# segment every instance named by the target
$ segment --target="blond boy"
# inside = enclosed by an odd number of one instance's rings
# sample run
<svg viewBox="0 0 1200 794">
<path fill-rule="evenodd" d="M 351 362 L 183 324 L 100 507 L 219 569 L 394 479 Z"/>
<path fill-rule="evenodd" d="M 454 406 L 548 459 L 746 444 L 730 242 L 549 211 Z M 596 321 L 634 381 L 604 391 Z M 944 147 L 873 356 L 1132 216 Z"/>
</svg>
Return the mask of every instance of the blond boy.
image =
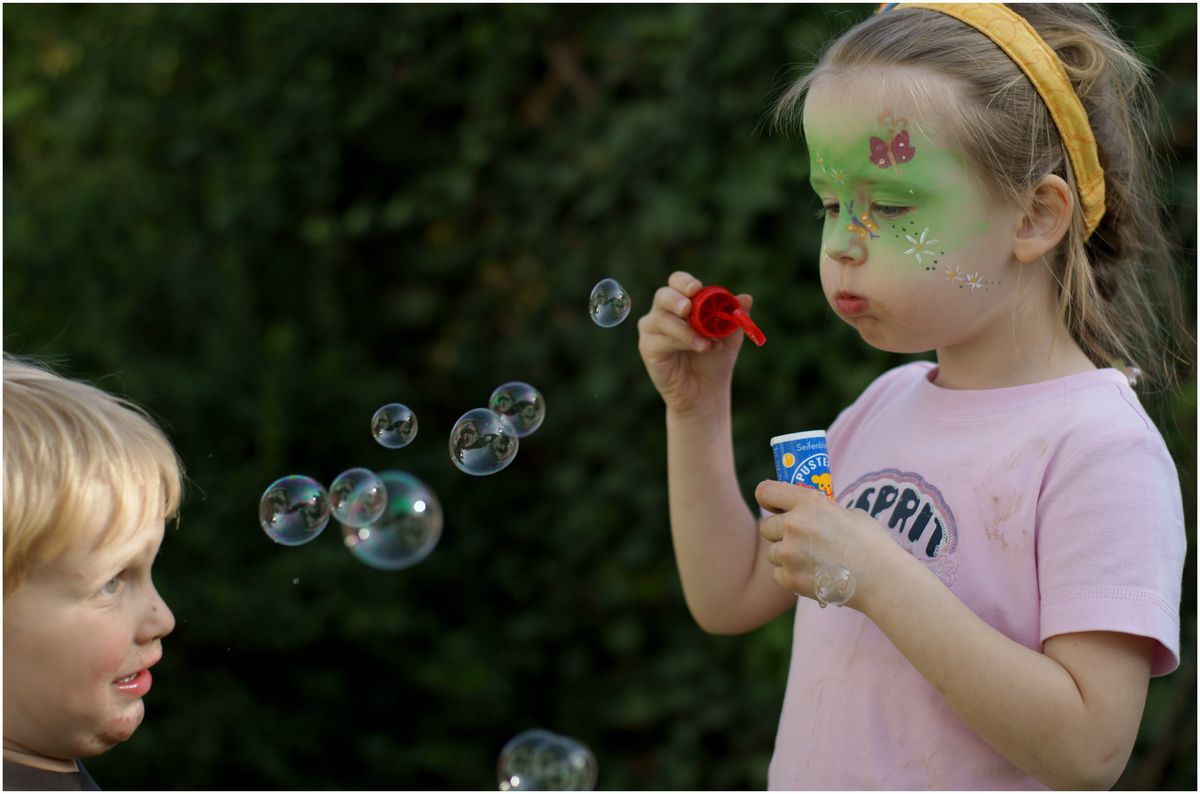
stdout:
<svg viewBox="0 0 1200 794">
<path fill-rule="evenodd" d="M 118 397 L 5 355 L 3 366 L 3 594 L 3 686 L 4 788 L 9 789 L 97 789 L 78 759 L 100 754 L 132 736 L 144 717 L 143 698 L 151 688 L 151 669 L 162 657 L 162 638 L 174 629 L 174 617 L 151 582 L 151 568 L 164 535 L 165 522 L 179 509 L 182 468 L 169 441 L 142 410 Z"/>
</svg>

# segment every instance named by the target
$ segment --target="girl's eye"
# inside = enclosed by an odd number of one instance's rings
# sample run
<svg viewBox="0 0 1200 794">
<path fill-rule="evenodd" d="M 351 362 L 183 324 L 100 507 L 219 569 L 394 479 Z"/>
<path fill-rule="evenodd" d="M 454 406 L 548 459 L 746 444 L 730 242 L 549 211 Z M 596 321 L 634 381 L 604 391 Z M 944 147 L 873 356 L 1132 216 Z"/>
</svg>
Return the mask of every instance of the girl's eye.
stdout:
<svg viewBox="0 0 1200 794">
<path fill-rule="evenodd" d="M 106 582 L 101 588 L 100 592 L 105 595 L 115 595 L 120 590 L 121 580 L 121 575 L 119 574 Z"/>
<path fill-rule="evenodd" d="M 835 203 L 836 204 L 825 204 L 816 214 L 817 219 L 824 219 L 837 216 L 839 209 L 839 205 Z"/>
<path fill-rule="evenodd" d="M 894 206 L 874 205 L 871 213 L 880 218 L 888 220 L 896 219 L 904 215 L 911 210 L 911 207 L 901 206 Z"/>
</svg>

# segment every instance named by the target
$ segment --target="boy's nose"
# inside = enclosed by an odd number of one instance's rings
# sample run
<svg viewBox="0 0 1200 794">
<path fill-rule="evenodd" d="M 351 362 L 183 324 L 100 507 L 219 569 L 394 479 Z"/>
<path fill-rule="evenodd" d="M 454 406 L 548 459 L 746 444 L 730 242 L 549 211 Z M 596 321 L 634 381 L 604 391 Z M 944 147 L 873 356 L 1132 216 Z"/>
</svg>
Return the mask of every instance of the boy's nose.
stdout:
<svg viewBox="0 0 1200 794">
<path fill-rule="evenodd" d="M 142 642 L 149 642 L 164 637 L 172 632 L 175 627 L 176 623 L 173 613 L 159 594 L 155 588 L 153 590 L 147 613 L 142 623 L 138 639 Z"/>
</svg>

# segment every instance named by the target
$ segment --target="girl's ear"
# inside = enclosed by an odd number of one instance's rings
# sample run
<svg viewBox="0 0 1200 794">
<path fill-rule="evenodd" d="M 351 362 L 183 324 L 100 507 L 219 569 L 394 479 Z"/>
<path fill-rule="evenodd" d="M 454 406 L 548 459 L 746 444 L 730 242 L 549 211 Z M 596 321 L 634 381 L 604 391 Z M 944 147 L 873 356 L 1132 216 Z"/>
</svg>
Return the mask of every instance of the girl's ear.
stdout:
<svg viewBox="0 0 1200 794">
<path fill-rule="evenodd" d="M 1065 235 L 1069 225 L 1074 201 L 1074 197 L 1067 183 L 1057 175 L 1050 174 L 1043 177 L 1036 186 L 1014 241 L 1014 256 L 1021 262 L 1035 262 L 1054 249 Z"/>
</svg>

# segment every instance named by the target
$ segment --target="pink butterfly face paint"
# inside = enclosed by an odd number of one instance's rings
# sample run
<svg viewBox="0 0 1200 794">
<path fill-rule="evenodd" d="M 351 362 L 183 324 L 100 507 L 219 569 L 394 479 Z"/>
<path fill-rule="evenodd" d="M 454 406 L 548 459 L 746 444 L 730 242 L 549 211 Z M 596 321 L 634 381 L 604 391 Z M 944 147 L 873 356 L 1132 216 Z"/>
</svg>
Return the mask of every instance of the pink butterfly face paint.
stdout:
<svg viewBox="0 0 1200 794">
<path fill-rule="evenodd" d="M 912 161 L 916 151 L 911 145 L 906 127 L 907 119 L 894 117 L 890 111 L 883 111 L 877 118 L 878 124 L 888 123 L 889 127 L 885 135 L 886 140 L 871 135 L 869 142 L 869 160 L 880 168 L 894 167 L 896 175 L 900 175 L 900 164 Z"/>
</svg>

